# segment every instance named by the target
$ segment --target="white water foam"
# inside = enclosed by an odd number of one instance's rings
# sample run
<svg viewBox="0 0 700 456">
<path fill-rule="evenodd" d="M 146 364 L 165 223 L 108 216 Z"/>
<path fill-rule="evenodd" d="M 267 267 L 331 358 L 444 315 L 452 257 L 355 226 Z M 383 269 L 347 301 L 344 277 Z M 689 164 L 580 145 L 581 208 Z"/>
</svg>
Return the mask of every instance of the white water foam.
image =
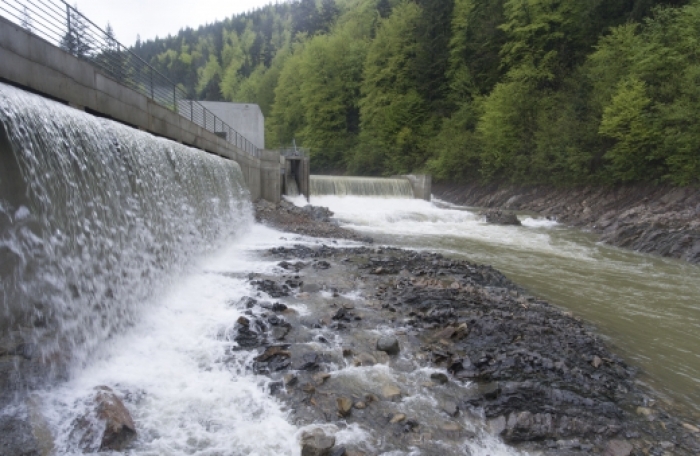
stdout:
<svg viewBox="0 0 700 456">
<path fill-rule="evenodd" d="M 310 204 L 328 207 L 343 226 L 368 233 L 376 232 L 392 236 L 428 236 L 448 237 L 471 240 L 483 243 L 495 244 L 512 249 L 534 251 L 556 256 L 574 257 L 579 260 L 595 261 L 594 251 L 572 243 L 564 248 L 553 241 L 548 232 L 540 229 L 525 229 L 521 227 L 496 225 L 485 222 L 480 216 L 464 208 L 445 208 L 442 203 L 438 205 L 423 200 L 413 199 L 393 199 L 327 196 L 313 196 Z M 525 228 L 556 227 L 556 222 L 525 218 Z M 293 203 L 302 207 L 308 203 L 300 197 L 287 199 Z"/>
<path fill-rule="evenodd" d="M 43 413 L 56 433 L 57 454 L 70 454 L 77 451 L 70 435 L 73 420 L 85 411 L 84 403 L 94 394 L 94 387 L 105 385 L 124 395 L 139 430 L 139 440 L 131 455 L 295 455 L 299 453 L 295 427 L 289 423 L 279 403 L 264 392 L 265 379 L 246 372 L 244 366 L 251 354 L 244 352 L 226 353 L 231 343 L 216 337 L 227 327 L 231 327 L 243 311 L 234 304 L 242 297 L 253 292 L 245 277 L 250 272 L 272 271 L 276 263 L 260 259 L 254 251 L 272 245 L 283 245 L 281 233 L 256 225 L 254 231 L 236 242 L 220 254 L 202 261 L 197 269 L 150 304 L 137 325 L 126 334 L 116 337 L 103 347 L 99 357 L 69 382 L 55 389 L 41 394 Z"/>
</svg>

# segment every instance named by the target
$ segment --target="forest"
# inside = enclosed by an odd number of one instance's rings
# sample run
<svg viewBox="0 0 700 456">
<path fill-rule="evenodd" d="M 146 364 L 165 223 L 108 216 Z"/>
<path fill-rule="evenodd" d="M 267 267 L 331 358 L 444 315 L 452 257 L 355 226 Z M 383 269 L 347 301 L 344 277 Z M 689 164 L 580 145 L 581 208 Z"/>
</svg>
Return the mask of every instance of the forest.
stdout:
<svg viewBox="0 0 700 456">
<path fill-rule="evenodd" d="M 700 178 L 700 0 L 302 0 L 275 4 L 195 29 L 182 29 L 177 35 L 136 43 L 133 51 L 154 65 L 196 99 L 258 103 L 266 118 L 266 148 L 287 147 L 293 143 L 310 151 L 313 172 L 362 175 L 388 175 L 427 171 L 439 180 L 565 185 L 647 182 L 653 184 L 696 185 Z"/>
</svg>

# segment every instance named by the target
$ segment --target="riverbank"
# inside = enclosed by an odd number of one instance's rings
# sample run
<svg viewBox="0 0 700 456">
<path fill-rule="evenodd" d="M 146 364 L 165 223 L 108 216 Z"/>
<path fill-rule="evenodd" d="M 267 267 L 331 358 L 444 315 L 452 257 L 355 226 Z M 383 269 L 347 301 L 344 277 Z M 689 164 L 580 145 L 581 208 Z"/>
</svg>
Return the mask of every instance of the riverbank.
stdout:
<svg viewBox="0 0 700 456">
<path fill-rule="evenodd" d="M 572 188 L 526 187 L 489 185 L 433 183 L 433 195 L 450 203 L 468 206 L 506 209 L 516 211 L 533 211 L 563 223 L 597 233 L 603 242 L 641 252 L 682 259 L 696 264 L 700 263 L 700 189 L 634 185 L 613 187 L 584 187 Z"/>
<path fill-rule="evenodd" d="M 433 254 L 394 249 L 361 247 L 343 249 L 324 246 L 270 249 L 266 256 L 278 259 L 281 276 L 257 276 L 250 278 L 261 294 L 246 301 L 248 316 L 237 324 L 236 343 L 258 350 L 254 371 L 270 376 L 269 390 L 288 406 L 296 425 L 315 427 L 330 438 L 335 431 L 349 429 L 366 436 L 362 444 L 346 444 L 338 454 L 371 454 L 418 449 L 424 454 L 444 454 L 446 448 L 477 452 L 493 434 L 510 444 L 530 452 L 559 455 L 594 454 L 618 455 L 663 454 L 691 455 L 700 452 L 697 423 L 682 418 L 636 382 L 637 372 L 608 350 L 592 328 L 574 316 L 528 294 L 492 268 Z M 289 309 L 303 303 L 310 313 L 300 315 Z"/>
<path fill-rule="evenodd" d="M 265 225 L 291 233 L 315 237 L 343 239 L 372 243 L 372 239 L 350 230 L 341 227 L 332 220 L 333 213 L 325 207 L 311 206 L 299 207 L 283 199 L 282 201 L 276 204 L 261 200 L 254 204 L 255 216 L 256 221 Z"/>
</svg>

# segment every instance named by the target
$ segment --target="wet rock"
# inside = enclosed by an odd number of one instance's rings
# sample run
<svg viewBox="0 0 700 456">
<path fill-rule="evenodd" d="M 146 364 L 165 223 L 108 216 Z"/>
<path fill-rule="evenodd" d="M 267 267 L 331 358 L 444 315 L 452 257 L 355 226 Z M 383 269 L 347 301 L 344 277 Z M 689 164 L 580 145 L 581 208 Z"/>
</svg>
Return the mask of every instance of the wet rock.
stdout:
<svg viewBox="0 0 700 456">
<path fill-rule="evenodd" d="M 331 456 L 331 452 L 335 444 L 335 437 L 326 435 L 322 430 L 318 429 L 309 432 L 305 432 L 302 436 L 302 440 L 301 445 L 302 447 L 301 456 Z"/>
<path fill-rule="evenodd" d="M 397 387 L 393 385 L 387 385 L 382 388 L 382 395 L 385 400 L 392 401 L 397 401 L 401 399 L 402 394 L 401 390 Z"/>
<path fill-rule="evenodd" d="M 322 362 L 322 358 L 319 354 L 315 353 L 307 353 L 302 356 L 302 362 L 297 369 L 298 370 L 314 371 L 319 369 L 319 363 Z"/>
<path fill-rule="evenodd" d="M 305 383 L 301 385 L 301 390 L 306 393 L 309 394 L 313 394 L 316 390 L 316 386 L 311 383 Z"/>
<path fill-rule="evenodd" d="M 239 322 L 234 340 L 242 348 L 252 348 L 257 347 L 263 344 L 265 340 L 265 335 L 251 328 L 248 319 L 242 317 L 239 318 Z M 247 322 L 249 324 L 242 324 L 241 321 Z"/>
<path fill-rule="evenodd" d="M 514 213 L 501 210 L 502 209 L 491 209 L 480 212 L 480 215 L 482 215 L 488 223 L 491 223 L 503 225 L 511 225 L 520 226 L 521 222 Z"/>
<path fill-rule="evenodd" d="M 137 436 L 135 425 L 131 416 L 121 400 L 110 387 L 103 386 L 98 388 L 93 400 L 91 410 L 75 420 L 69 438 L 86 452 L 105 451 L 109 450 L 120 451 L 126 448 Z"/>
<path fill-rule="evenodd" d="M 349 416 L 352 410 L 353 404 L 352 400 L 346 397 L 340 397 L 336 399 L 337 404 L 337 408 L 339 416 L 344 417 Z"/>
<path fill-rule="evenodd" d="M 365 353 L 362 353 L 358 355 L 358 356 L 354 358 L 353 363 L 356 366 L 372 366 L 376 364 L 377 362 L 376 358 L 369 354 Z"/>
<path fill-rule="evenodd" d="M 284 340 L 290 331 L 290 327 L 286 326 L 278 326 L 271 329 L 270 336 L 277 341 Z"/>
<path fill-rule="evenodd" d="M 347 451 L 345 447 L 341 446 L 339 447 L 334 447 L 331 452 L 331 456 L 345 456 L 347 453 Z"/>
<path fill-rule="evenodd" d="M 622 440 L 611 440 L 606 446 L 603 456 L 629 456 L 632 452 L 634 448 L 629 442 Z"/>
<path fill-rule="evenodd" d="M 504 416 L 500 416 L 496 418 L 488 421 L 488 426 L 492 434 L 496 435 L 500 435 L 506 430 L 507 426 L 507 421 Z"/>
<path fill-rule="evenodd" d="M 442 409 L 446 414 L 452 417 L 457 417 L 455 416 L 459 415 L 459 411 L 458 407 L 456 403 L 451 401 L 448 401 L 443 404 Z"/>
<path fill-rule="evenodd" d="M 289 351 L 285 350 L 285 346 L 272 346 L 267 348 L 264 352 L 254 359 L 257 361 L 265 362 L 275 357 L 284 357 L 288 358 L 292 355 Z"/>
<path fill-rule="evenodd" d="M 313 263 L 312 267 L 315 269 L 320 270 L 330 269 L 331 265 L 330 263 L 324 260 L 323 260 Z"/>
<path fill-rule="evenodd" d="M 327 379 L 331 377 L 330 373 L 322 372 L 316 374 L 312 377 L 315 383 L 320 386 L 324 384 Z"/>
<path fill-rule="evenodd" d="M 601 358 L 596 355 L 595 357 L 594 355 L 592 362 L 591 360 L 591 365 L 596 369 L 600 367 L 602 363 L 603 362 Z"/>
<path fill-rule="evenodd" d="M 398 339 L 392 336 L 382 336 L 377 342 L 376 346 L 377 350 L 385 352 L 390 355 L 397 355 L 400 351 Z"/>
<path fill-rule="evenodd" d="M 430 376 L 431 380 L 438 384 L 443 385 L 447 383 L 448 381 L 448 376 L 443 373 L 432 373 Z"/>
<path fill-rule="evenodd" d="M 406 420 L 406 415 L 402 413 L 399 413 L 395 414 L 391 417 L 390 422 L 391 424 L 395 424 L 403 421 Z"/>
<path fill-rule="evenodd" d="M 366 403 L 362 401 L 359 401 L 354 404 L 354 408 L 360 410 L 366 409 L 367 405 Z"/>
<path fill-rule="evenodd" d="M 237 307 L 242 308 L 250 309 L 254 307 L 258 302 L 257 300 L 251 297 L 245 296 L 238 302 Z"/>
<path fill-rule="evenodd" d="M 286 374 L 284 377 L 284 382 L 285 386 L 290 387 L 292 387 L 298 383 L 298 378 L 296 375 L 292 374 Z"/>
<path fill-rule="evenodd" d="M 683 423 L 682 426 L 686 429 L 693 433 L 700 433 L 700 428 L 697 427 L 688 423 Z"/>
</svg>

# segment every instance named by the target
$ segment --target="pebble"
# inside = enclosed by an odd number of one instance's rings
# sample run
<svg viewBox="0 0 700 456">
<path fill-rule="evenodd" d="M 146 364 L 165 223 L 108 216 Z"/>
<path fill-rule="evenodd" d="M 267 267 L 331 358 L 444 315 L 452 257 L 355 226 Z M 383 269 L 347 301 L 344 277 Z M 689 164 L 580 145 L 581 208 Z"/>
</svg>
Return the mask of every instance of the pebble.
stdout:
<svg viewBox="0 0 700 456">
<path fill-rule="evenodd" d="M 308 394 L 312 394 L 314 393 L 316 389 L 315 386 L 310 383 L 304 383 L 301 387 L 302 391 L 303 391 Z"/>
<path fill-rule="evenodd" d="M 382 388 L 382 394 L 385 399 L 391 401 L 395 401 L 400 399 L 402 394 L 400 389 L 398 387 L 391 385 L 387 385 Z"/>
<path fill-rule="evenodd" d="M 352 400 L 346 397 L 340 397 L 336 399 L 338 412 L 341 417 L 346 417 L 350 415 L 353 405 Z"/>
<path fill-rule="evenodd" d="M 700 433 L 700 428 L 697 427 L 688 423 L 683 423 L 683 427 L 691 432 L 696 433 Z"/>
<path fill-rule="evenodd" d="M 403 421 L 406 419 L 406 415 L 401 413 L 398 413 L 393 415 L 390 421 L 391 424 L 395 424 Z"/>
<path fill-rule="evenodd" d="M 327 379 L 331 377 L 332 376 L 328 373 L 323 372 L 315 374 L 312 378 L 317 385 L 322 385 Z"/>
</svg>

